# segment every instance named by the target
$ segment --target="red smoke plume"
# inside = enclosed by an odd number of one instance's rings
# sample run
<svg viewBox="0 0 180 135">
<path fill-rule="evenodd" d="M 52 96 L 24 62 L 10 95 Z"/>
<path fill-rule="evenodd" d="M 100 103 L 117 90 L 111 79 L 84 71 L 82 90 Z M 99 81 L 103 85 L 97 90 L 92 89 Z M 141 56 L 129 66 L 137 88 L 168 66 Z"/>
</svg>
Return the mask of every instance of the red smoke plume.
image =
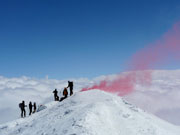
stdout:
<svg viewBox="0 0 180 135">
<path fill-rule="evenodd" d="M 131 71 L 126 73 L 117 75 L 117 77 L 113 80 L 112 80 L 109 78 L 108 77 L 102 81 L 98 84 L 93 85 L 92 87 L 84 88 L 80 91 L 84 91 L 98 89 L 108 92 L 118 94 L 116 95 L 122 96 L 126 95 L 130 93 L 134 90 L 135 86 L 135 85 L 137 82 L 143 84 L 143 85 L 147 85 L 150 84 L 151 80 L 151 71 L 145 71 L 139 72 Z"/>
<path fill-rule="evenodd" d="M 145 48 L 140 51 L 134 55 L 132 60 L 131 60 L 129 65 L 130 65 L 132 69 L 139 70 L 143 70 L 151 68 L 151 69 L 155 67 L 158 64 L 160 64 L 164 62 L 169 58 L 176 58 L 180 56 L 180 22 L 179 22 L 175 24 L 172 29 L 171 29 L 163 35 L 161 39 L 152 44 L 149 45 Z"/>
<path fill-rule="evenodd" d="M 133 72 L 132 74 L 129 74 L 122 77 L 123 76 L 119 76 L 114 80 L 112 82 L 107 78 L 99 83 L 100 84 L 95 84 L 95 85 L 89 88 L 83 88 L 82 91 L 97 89 L 99 89 L 107 92 L 116 93 L 120 96 L 125 95 L 129 93 L 133 90 L 133 85 L 135 80 L 135 76 Z"/>
<path fill-rule="evenodd" d="M 149 45 L 135 54 L 128 64 L 129 70 L 132 70 L 132 72 L 117 75 L 117 78 L 112 81 L 108 78 L 100 82 L 100 83 L 88 88 L 83 88 L 82 91 L 92 90 L 95 89 L 99 89 L 107 92 L 114 93 L 118 94 L 119 96 L 123 96 L 130 93 L 135 89 L 135 85 L 137 82 L 143 84 L 150 84 L 151 82 L 151 73 L 153 73 L 147 69 L 152 69 L 156 66 L 155 65 L 165 61 L 170 57 L 174 56 L 174 58 L 180 57 L 180 21 L 173 26 L 173 28 L 163 35 L 161 39 L 152 44 Z M 142 72 L 137 72 L 137 70 L 147 70 Z"/>
</svg>

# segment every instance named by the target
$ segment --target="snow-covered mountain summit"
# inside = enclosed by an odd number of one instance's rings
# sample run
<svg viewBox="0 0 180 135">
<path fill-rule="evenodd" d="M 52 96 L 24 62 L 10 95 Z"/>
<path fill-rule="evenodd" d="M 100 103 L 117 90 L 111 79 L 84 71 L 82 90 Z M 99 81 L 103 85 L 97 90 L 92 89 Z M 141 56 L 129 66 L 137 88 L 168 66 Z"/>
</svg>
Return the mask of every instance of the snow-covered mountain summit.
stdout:
<svg viewBox="0 0 180 135">
<path fill-rule="evenodd" d="M 180 135 L 180 130 L 179 128 L 164 121 L 152 115 L 147 113 L 140 109 L 128 103 L 123 99 L 114 95 L 97 90 L 92 90 L 94 91 L 78 92 L 72 96 L 62 102 L 51 102 L 47 104 L 47 108 L 33 115 L 23 119 L 19 119 L 2 125 L 0 125 L 0 135 Z"/>
<path fill-rule="evenodd" d="M 180 84 L 180 70 L 152 70 L 152 78 L 151 85 L 145 85 L 140 83 L 136 83 L 134 91 L 124 97 L 126 100 L 142 109 L 159 117 L 169 122 L 180 126 Z M 13 78 L 8 78 L 0 76 L 0 124 L 14 120 L 20 117 L 20 110 L 18 106 L 20 102 L 24 99 L 27 105 L 30 101 L 35 102 L 39 105 L 41 104 L 45 104 L 53 100 L 53 95 L 52 91 L 57 88 L 59 92 L 58 95 L 60 96 L 62 95 L 62 91 L 67 85 L 68 80 L 58 80 L 45 78 L 41 79 L 25 77 Z M 91 86 L 98 83 L 102 80 L 108 76 L 102 76 L 92 79 L 83 78 L 75 79 L 69 79 L 74 81 L 74 92 L 79 92 L 82 88 Z M 113 79 L 117 77 L 117 75 L 109 75 L 108 78 Z M 122 73 L 123 76 L 126 73 Z"/>
</svg>

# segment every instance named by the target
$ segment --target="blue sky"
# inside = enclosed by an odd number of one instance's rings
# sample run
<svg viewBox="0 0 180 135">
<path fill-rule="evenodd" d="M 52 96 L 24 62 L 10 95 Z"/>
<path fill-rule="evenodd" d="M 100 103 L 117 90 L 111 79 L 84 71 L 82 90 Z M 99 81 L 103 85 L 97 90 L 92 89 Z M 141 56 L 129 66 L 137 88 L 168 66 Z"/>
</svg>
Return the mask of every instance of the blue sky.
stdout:
<svg viewBox="0 0 180 135">
<path fill-rule="evenodd" d="M 95 77 L 100 75 L 113 74 L 126 70 L 126 63 L 134 53 L 148 44 L 160 38 L 175 22 L 180 20 L 180 1 L 178 0 L 126 0 L 48 0 L 35 0 L 0 0 L 0 75 L 8 77 L 31 76 L 29 77 L 44 78 L 47 74 L 50 78 L 61 79 L 83 77 Z M 164 69 L 171 69 L 179 68 L 176 66 L 168 66 Z"/>
</svg>

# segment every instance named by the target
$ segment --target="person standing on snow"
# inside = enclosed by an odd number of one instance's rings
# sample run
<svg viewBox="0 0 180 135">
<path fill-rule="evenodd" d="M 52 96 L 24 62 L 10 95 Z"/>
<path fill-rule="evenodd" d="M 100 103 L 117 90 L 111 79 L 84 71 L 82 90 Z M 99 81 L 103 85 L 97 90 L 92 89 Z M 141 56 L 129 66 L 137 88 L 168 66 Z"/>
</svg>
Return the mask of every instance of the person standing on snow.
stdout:
<svg viewBox="0 0 180 135">
<path fill-rule="evenodd" d="M 68 82 L 68 87 L 66 88 L 70 88 L 70 96 L 73 95 L 73 82 L 69 81 Z"/>
<path fill-rule="evenodd" d="M 27 105 L 25 105 L 25 101 L 21 101 L 23 102 L 19 104 L 19 106 L 21 110 L 21 118 L 26 117 L 26 112 L 25 107 L 27 107 Z"/>
<path fill-rule="evenodd" d="M 32 113 L 32 106 L 33 108 L 32 102 L 29 102 L 29 115 L 33 114 Z"/>
<path fill-rule="evenodd" d="M 36 102 L 34 102 L 33 107 L 34 108 L 33 113 L 37 112 L 36 111 L 36 107 L 37 109 L 36 104 Z"/>
<path fill-rule="evenodd" d="M 58 92 L 56 88 L 53 92 L 54 94 L 54 100 L 57 101 L 58 97 Z"/>
</svg>

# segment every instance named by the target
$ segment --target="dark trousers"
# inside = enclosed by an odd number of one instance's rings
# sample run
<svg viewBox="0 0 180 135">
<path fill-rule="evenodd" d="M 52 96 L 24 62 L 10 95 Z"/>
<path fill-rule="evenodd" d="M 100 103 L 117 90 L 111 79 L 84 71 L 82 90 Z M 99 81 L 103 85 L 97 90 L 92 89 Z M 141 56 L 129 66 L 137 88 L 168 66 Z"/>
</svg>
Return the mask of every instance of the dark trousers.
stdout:
<svg viewBox="0 0 180 135">
<path fill-rule="evenodd" d="M 21 109 L 21 115 L 22 119 L 24 117 L 26 117 L 26 113 L 25 109 Z"/>
<path fill-rule="evenodd" d="M 57 95 L 55 93 L 54 97 L 54 101 L 57 101 Z"/>
<path fill-rule="evenodd" d="M 73 95 L 73 89 L 74 88 L 70 87 L 70 96 Z"/>
<path fill-rule="evenodd" d="M 32 109 L 29 109 L 29 115 L 33 114 L 32 113 Z"/>
</svg>

